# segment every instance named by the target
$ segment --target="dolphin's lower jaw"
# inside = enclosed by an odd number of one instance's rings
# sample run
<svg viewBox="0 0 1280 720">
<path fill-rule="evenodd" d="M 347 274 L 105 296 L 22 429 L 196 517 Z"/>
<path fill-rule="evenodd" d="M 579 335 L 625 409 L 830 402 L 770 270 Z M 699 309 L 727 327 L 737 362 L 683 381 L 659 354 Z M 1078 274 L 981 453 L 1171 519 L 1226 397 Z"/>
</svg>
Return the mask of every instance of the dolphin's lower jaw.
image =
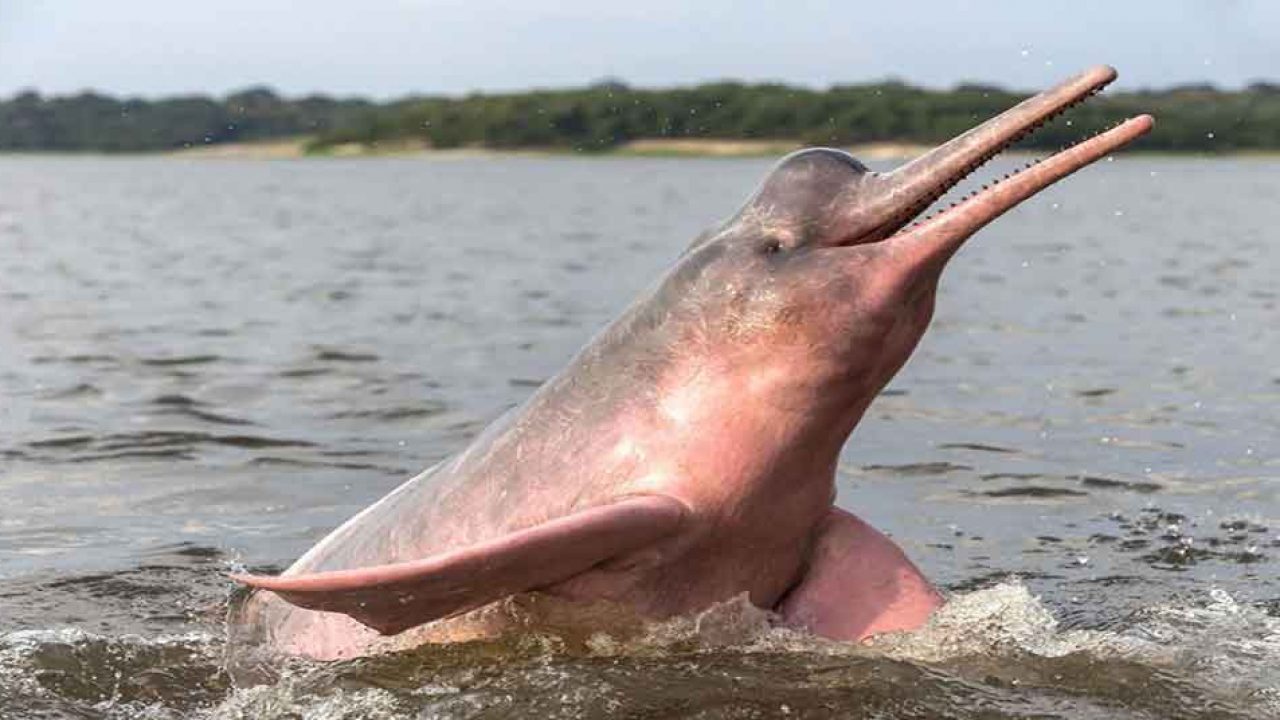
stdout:
<svg viewBox="0 0 1280 720">
<path fill-rule="evenodd" d="M 873 174 L 846 153 L 823 149 L 801 151 L 783 159 L 739 213 L 690 247 L 656 289 L 607 329 L 526 404 L 485 431 L 454 459 L 414 479 L 331 534 L 280 577 L 236 576 L 260 591 L 245 617 L 258 618 L 280 650 L 319 657 L 345 657 L 405 646 L 381 637 L 392 634 L 406 643 L 466 639 L 464 624 L 431 624 L 535 589 L 582 601 L 610 601 L 653 617 L 694 611 L 744 594 L 788 623 L 830 638 L 852 640 L 920 626 L 942 598 L 895 543 L 834 503 L 834 470 L 840 449 L 868 404 L 906 360 L 928 325 L 941 270 L 967 237 L 1017 204 L 1150 130 L 1153 120 L 1141 115 L 1018 171 L 932 216 L 910 223 L 957 183 L 1009 145 L 1113 80 L 1115 70 L 1100 66 L 1028 100 L 889 174 Z"/>
</svg>

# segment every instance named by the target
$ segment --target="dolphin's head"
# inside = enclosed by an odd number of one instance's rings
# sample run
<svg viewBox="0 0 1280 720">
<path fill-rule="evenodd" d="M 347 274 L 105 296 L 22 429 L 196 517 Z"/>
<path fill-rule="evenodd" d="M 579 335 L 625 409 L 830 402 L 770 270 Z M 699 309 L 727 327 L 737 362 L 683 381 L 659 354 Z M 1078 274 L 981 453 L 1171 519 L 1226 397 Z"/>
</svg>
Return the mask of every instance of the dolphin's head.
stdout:
<svg viewBox="0 0 1280 720">
<path fill-rule="evenodd" d="M 737 215 L 693 243 L 667 281 L 664 293 L 677 303 L 689 336 L 680 340 L 697 355 L 714 358 L 723 370 L 746 377 L 739 392 L 816 415 L 817 407 L 828 406 L 848 422 L 832 423 L 848 432 L 870 402 L 906 360 L 931 320 L 937 283 L 945 264 L 967 238 L 1009 209 L 1063 177 L 1104 156 L 1147 132 L 1154 121 L 1147 115 L 1136 117 L 1011 175 L 924 221 L 916 218 L 959 181 L 1009 145 L 1068 108 L 1100 90 L 1116 77 L 1114 69 L 1098 66 L 1028 100 L 893 171 L 873 173 L 847 153 L 828 149 L 804 149 L 782 160 Z"/>
</svg>

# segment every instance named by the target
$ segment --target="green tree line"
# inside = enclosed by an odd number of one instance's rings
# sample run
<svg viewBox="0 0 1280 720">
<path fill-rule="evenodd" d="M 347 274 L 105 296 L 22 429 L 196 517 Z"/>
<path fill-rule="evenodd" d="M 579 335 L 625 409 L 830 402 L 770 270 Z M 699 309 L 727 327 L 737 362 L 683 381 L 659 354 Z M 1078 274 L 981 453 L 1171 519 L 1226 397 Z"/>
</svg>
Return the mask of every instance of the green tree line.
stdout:
<svg viewBox="0 0 1280 720">
<path fill-rule="evenodd" d="M 204 96 L 187 96 L 155 100 L 120 99 L 90 92 L 60 97 L 43 97 L 34 92 L 25 92 L 0 103 L 0 151 L 123 152 L 163 151 L 198 145 L 263 140 L 304 135 L 319 135 L 362 123 L 367 115 L 378 108 L 366 100 L 339 100 L 321 96 L 285 100 L 267 88 L 252 88 L 217 99 Z"/>
<path fill-rule="evenodd" d="M 385 102 L 315 96 L 288 100 L 265 88 L 253 88 L 221 98 L 194 96 L 151 100 L 114 98 L 94 93 L 49 98 L 30 91 L 0 102 L 0 151 L 128 152 L 165 150 L 200 145 L 308 135 L 311 148 L 320 152 L 335 145 L 419 142 L 435 147 L 552 148 L 581 151 L 605 151 L 632 140 L 663 138 L 757 139 L 836 145 L 882 142 L 935 143 L 951 137 L 1020 100 L 1025 95 L 992 86 L 964 85 L 948 90 L 925 89 L 898 82 L 837 86 L 820 90 L 776 84 L 724 82 L 672 89 L 639 89 L 611 81 L 575 89 L 442 97 L 421 96 Z M 1280 85 L 1257 83 L 1237 92 L 1197 85 L 1099 96 L 1022 141 L 1025 147 L 1054 149 L 1134 114 L 1149 111 L 1158 117 L 1157 129 L 1140 144 L 1150 150 L 1210 152 L 1280 149 Z"/>
</svg>

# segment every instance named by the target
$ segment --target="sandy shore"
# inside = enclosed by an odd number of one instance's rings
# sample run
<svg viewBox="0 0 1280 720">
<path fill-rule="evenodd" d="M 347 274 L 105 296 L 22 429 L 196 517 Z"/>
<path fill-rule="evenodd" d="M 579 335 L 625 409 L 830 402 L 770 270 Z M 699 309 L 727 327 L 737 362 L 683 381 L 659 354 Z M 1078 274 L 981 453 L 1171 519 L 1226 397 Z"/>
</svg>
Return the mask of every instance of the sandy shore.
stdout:
<svg viewBox="0 0 1280 720">
<path fill-rule="evenodd" d="M 437 149 L 424 142 L 412 140 L 377 143 L 373 145 L 358 143 L 345 143 L 314 149 L 309 147 L 311 137 L 299 137 L 266 141 L 216 144 L 188 147 L 160 153 L 164 157 L 207 159 L 280 159 L 313 158 L 410 157 L 420 157 L 438 159 L 506 155 L 537 155 L 566 154 L 561 150 L 496 150 L 480 147 Z"/>
<path fill-rule="evenodd" d="M 317 151 L 309 150 L 310 137 L 298 137 L 277 140 L 195 146 L 163 153 L 170 157 L 202 159 L 285 159 L 309 157 L 415 157 L 445 158 L 502 155 L 531 155 L 538 156 L 575 154 L 562 149 L 497 150 L 478 147 L 435 149 L 420 141 L 401 141 L 370 146 L 354 143 L 331 146 Z M 620 145 L 602 154 L 645 157 L 766 157 L 779 156 L 802 147 L 800 142 L 777 140 L 737 140 L 681 138 L 638 140 Z M 873 160 L 912 157 L 926 150 L 925 146 L 896 143 L 878 143 L 845 148 L 859 157 Z"/>
<path fill-rule="evenodd" d="M 231 143 L 200 145 L 162 153 L 166 156 L 189 158 L 232 159 L 278 159 L 300 157 L 304 155 L 307 138 L 292 138 L 288 139 L 246 143 Z"/>
<path fill-rule="evenodd" d="M 778 156 L 805 146 L 801 143 L 792 141 L 766 140 L 673 139 L 648 139 L 634 141 L 621 146 L 610 152 L 617 154 L 647 156 L 734 157 Z M 874 160 L 913 157 L 929 150 L 927 146 L 902 143 L 873 143 L 843 148 L 860 158 Z"/>
<path fill-rule="evenodd" d="M 309 149 L 310 137 L 304 136 L 253 142 L 201 145 L 158 153 L 137 153 L 133 155 L 193 159 L 273 160 L 307 158 L 413 157 L 436 160 L 479 157 L 508 156 L 655 157 L 695 157 L 718 158 L 751 157 L 777 157 L 805 146 L 801 142 L 781 140 L 736 140 L 693 138 L 647 139 L 625 143 L 601 153 L 581 153 L 561 148 L 531 148 L 515 150 L 472 147 L 437 149 L 422 141 L 399 141 L 368 145 L 353 143 L 330 146 L 317 150 Z M 909 159 L 928 151 L 931 146 L 906 143 L 872 143 L 844 147 L 859 159 L 875 161 Z M 1162 152 L 1147 152 L 1141 154 L 1177 157 L 1225 157 L 1275 159 L 1280 153 L 1275 151 L 1241 151 L 1221 154 Z M 1042 156 L 1043 152 L 1013 150 L 1004 156 Z M 68 153 L 13 153 L 17 155 L 64 155 Z"/>
</svg>

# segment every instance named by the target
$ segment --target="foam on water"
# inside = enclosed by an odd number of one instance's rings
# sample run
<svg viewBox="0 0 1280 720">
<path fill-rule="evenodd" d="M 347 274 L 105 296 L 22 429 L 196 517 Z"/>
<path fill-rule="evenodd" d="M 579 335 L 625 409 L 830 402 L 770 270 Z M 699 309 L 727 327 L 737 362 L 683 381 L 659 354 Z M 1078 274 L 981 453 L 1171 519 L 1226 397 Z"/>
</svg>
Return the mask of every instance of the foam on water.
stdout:
<svg viewBox="0 0 1280 720">
<path fill-rule="evenodd" d="M 894 717 L 1018 717 L 1280 717 L 1280 620 L 1217 589 L 1195 603 L 1154 607 L 1135 613 L 1130 624 L 1106 630 L 1061 629 L 1051 609 L 1016 581 L 956 595 L 920 632 L 883 637 L 863 647 L 831 642 L 775 626 L 770 615 L 739 598 L 693 616 L 650 625 L 641 632 L 615 635 L 597 631 L 582 639 L 536 631 L 496 642 L 422 648 L 398 655 L 327 664 L 293 659 L 279 663 L 272 678 L 245 681 L 228 672 L 224 633 L 104 636 L 73 628 L 18 631 L 0 635 L 0 717 L 203 718 L 210 720 L 257 717 L 355 718 L 432 717 L 605 717 L 617 712 L 657 711 L 700 717 L 804 716 L 829 717 L 869 716 L 890 708 Z"/>
<path fill-rule="evenodd" d="M 1207 603 L 1199 606 L 1162 606 L 1147 611 L 1131 632 L 1163 647 L 1176 648 L 1178 665 L 1198 672 L 1202 679 L 1213 686 L 1253 697 L 1261 709 L 1280 717 L 1280 619 L 1258 607 L 1241 604 L 1221 589 L 1209 590 Z"/>
</svg>

